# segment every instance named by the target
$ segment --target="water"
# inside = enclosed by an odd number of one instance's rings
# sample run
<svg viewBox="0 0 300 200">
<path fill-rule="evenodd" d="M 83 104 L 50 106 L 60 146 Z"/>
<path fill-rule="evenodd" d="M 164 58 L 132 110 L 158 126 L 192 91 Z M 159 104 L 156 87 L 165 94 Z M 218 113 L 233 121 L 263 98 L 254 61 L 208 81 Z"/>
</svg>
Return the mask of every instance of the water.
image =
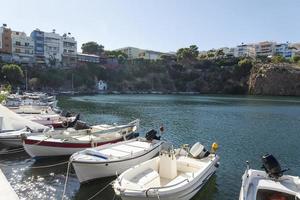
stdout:
<svg viewBox="0 0 300 200">
<path fill-rule="evenodd" d="M 298 149 L 300 124 L 300 98 L 284 97 L 286 98 L 272 97 L 224 96 L 192 96 L 170 95 L 99 95 L 97 96 L 87 96 L 68 98 L 61 98 L 59 104 L 62 108 L 82 113 L 82 119 L 92 123 L 126 123 L 136 118 L 141 119 L 142 128 L 141 132 L 164 125 L 166 131 L 164 137 L 177 145 L 199 141 L 209 147 L 214 142 L 218 142 L 220 147 L 219 152 L 221 159 L 221 165 L 217 172 L 194 200 L 225 200 L 238 199 L 242 175 L 245 169 L 245 161 L 248 160 L 253 168 L 261 168 L 260 156 L 266 153 L 271 153 L 277 156 L 283 167 L 291 168 L 289 174 L 300 176 L 300 154 Z M 52 164 L 64 161 L 68 158 L 56 158 L 38 161 L 33 161 L 25 152 L 13 155 L 1 156 L 0 163 L 14 167 L 1 167 L 20 197 L 26 199 L 61 199 L 67 165 L 45 169 L 31 169 L 27 166 L 34 166 Z M 72 170 L 69 180 L 67 190 L 67 199 L 86 200 L 110 182 L 112 178 L 98 180 L 81 186 Z M 110 200 L 114 197 L 112 189 L 110 187 L 94 199 Z"/>
</svg>

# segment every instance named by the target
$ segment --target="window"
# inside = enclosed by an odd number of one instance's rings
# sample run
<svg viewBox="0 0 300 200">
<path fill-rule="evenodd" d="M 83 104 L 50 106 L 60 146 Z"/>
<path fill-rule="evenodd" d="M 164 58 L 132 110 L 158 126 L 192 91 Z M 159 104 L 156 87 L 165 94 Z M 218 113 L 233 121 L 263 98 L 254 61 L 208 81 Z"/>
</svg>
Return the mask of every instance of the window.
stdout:
<svg viewBox="0 0 300 200">
<path fill-rule="evenodd" d="M 20 49 L 16 48 L 18 49 L 15 49 L 16 54 L 17 53 L 20 53 L 21 52 Z"/>
<path fill-rule="evenodd" d="M 30 54 L 30 51 L 29 50 L 25 50 L 25 54 Z"/>
<path fill-rule="evenodd" d="M 17 41 L 16 40 L 16 45 L 21 46 L 21 42 Z"/>
<path fill-rule="evenodd" d="M 25 46 L 29 46 L 29 43 L 25 43 Z"/>
</svg>

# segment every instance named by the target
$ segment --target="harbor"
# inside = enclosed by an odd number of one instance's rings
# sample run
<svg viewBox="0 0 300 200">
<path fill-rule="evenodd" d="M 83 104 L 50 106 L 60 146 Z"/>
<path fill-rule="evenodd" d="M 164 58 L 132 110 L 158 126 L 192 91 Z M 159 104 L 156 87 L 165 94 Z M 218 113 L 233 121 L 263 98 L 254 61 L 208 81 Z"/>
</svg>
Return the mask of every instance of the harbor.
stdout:
<svg viewBox="0 0 300 200">
<path fill-rule="evenodd" d="M 216 173 L 195 196 L 193 200 L 208 199 L 206 200 L 238 199 L 241 186 L 241 178 L 247 166 L 245 161 L 249 161 L 251 168 L 260 169 L 261 165 L 260 158 L 267 153 L 271 153 L 277 157 L 283 168 L 290 168 L 288 174 L 299 176 L 300 167 L 298 163 L 299 157 L 298 153 L 290 149 L 297 149 L 297 141 L 299 126 L 299 111 L 300 99 L 293 97 L 262 97 L 236 96 L 162 95 L 95 95 L 91 96 L 58 97 L 58 107 L 81 114 L 81 120 L 86 121 L 90 124 L 125 124 L 137 118 L 140 119 L 140 135 L 144 136 L 146 132 L 154 128 L 158 129 L 163 124 L 165 129 L 163 136 L 165 140 L 172 142 L 176 147 L 186 143 L 192 144 L 198 141 L 209 148 L 213 142 L 217 142 L 219 146 L 220 166 Z M 66 188 L 64 186 L 67 174 L 68 157 L 55 157 L 44 159 L 32 159 L 24 150 L 13 154 L 1 155 L 1 167 L 12 187 L 21 199 L 61 199 L 65 189 L 65 199 L 88 199 L 104 188 L 106 188 L 92 199 L 119 199 L 115 195 L 112 187 L 108 186 L 115 178 L 104 178 L 81 184 L 72 168 L 70 171 Z M 1 145 L 1 152 L 5 152 L 6 147 Z M 47 168 L 38 168 L 42 166 L 52 166 Z"/>
</svg>

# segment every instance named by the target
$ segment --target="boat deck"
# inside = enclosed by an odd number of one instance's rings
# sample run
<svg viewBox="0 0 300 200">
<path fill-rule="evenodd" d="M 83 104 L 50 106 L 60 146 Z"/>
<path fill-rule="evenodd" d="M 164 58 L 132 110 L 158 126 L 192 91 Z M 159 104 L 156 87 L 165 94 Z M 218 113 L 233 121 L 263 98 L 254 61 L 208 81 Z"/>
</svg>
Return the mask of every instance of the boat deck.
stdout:
<svg viewBox="0 0 300 200">
<path fill-rule="evenodd" d="M 112 160 L 123 159 L 143 152 L 148 150 L 151 146 L 151 143 L 147 142 L 141 141 L 136 140 L 136 141 L 125 142 L 122 144 L 111 145 L 108 147 L 96 149 L 88 149 L 83 153 L 77 157 L 77 160 L 101 161 L 104 160 Z"/>
</svg>

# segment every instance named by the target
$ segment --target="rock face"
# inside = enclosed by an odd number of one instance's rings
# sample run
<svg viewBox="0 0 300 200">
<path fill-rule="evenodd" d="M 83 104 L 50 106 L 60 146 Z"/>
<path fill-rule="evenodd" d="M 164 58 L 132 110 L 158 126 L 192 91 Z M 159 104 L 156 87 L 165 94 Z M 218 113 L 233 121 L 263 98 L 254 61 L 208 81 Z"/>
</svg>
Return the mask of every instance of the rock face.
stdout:
<svg viewBox="0 0 300 200">
<path fill-rule="evenodd" d="M 272 95 L 293 96 L 300 96 L 300 67 L 295 65 L 289 64 L 257 64 L 252 68 L 249 80 L 249 94 L 258 95 Z"/>
</svg>

